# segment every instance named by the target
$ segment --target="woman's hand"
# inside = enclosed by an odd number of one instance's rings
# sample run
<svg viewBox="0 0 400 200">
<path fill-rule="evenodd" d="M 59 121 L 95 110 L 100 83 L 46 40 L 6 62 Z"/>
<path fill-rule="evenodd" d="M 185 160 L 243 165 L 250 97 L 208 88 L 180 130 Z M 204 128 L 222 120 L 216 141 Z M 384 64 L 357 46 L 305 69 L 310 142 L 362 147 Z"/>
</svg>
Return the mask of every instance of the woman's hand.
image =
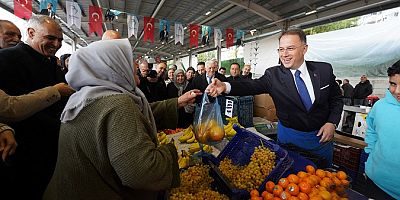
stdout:
<svg viewBox="0 0 400 200">
<path fill-rule="evenodd" d="M 193 89 L 181 95 L 178 99 L 178 108 L 180 108 L 186 106 L 186 105 L 194 102 L 196 97 L 200 95 L 202 95 L 202 93 L 201 91 L 197 89 Z"/>
</svg>

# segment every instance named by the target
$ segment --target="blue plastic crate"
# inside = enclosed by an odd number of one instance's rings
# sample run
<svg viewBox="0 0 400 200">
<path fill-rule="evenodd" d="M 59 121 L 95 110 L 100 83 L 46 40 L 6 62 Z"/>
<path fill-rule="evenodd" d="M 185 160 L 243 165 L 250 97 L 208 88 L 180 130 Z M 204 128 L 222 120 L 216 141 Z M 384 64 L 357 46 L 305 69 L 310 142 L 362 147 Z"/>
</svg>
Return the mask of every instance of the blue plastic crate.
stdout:
<svg viewBox="0 0 400 200">
<path fill-rule="evenodd" d="M 233 101 L 233 111 L 232 116 L 238 116 L 238 120 L 241 125 L 247 128 L 248 127 L 252 127 L 253 125 L 253 111 L 254 97 L 252 96 L 226 96 L 225 99 L 228 99 Z M 225 103 L 224 105 L 224 111 L 225 109 Z"/>
<path fill-rule="evenodd" d="M 367 161 L 369 154 L 367 153 L 363 150 L 361 150 L 360 158 L 359 171 L 358 169 L 359 173 L 364 173 L 365 171 L 365 162 Z"/>
<path fill-rule="evenodd" d="M 234 164 L 239 165 L 247 165 L 250 161 L 251 156 L 254 152 L 254 148 L 263 145 L 268 148 L 276 154 L 276 163 L 275 167 L 270 174 L 266 177 L 264 181 L 261 185 L 258 190 L 261 192 L 265 190 L 265 184 L 268 180 L 277 183 L 282 176 L 293 164 L 293 160 L 288 156 L 288 152 L 282 148 L 278 145 L 271 142 L 247 130 L 239 128 L 238 126 L 234 126 L 234 128 L 237 132 L 237 133 L 222 151 L 221 151 L 216 160 L 217 164 L 225 158 L 231 159 Z M 243 199 L 249 197 L 249 193 L 245 190 L 233 188 L 231 192 L 234 196 L 239 196 Z"/>
</svg>

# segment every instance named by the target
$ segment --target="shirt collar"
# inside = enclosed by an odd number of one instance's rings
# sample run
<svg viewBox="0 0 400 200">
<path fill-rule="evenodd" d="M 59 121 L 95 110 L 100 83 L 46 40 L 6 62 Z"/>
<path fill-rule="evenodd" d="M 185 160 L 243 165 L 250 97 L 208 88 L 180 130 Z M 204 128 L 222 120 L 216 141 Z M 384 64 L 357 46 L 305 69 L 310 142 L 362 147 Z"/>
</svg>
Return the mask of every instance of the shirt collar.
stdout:
<svg viewBox="0 0 400 200">
<path fill-rule="evenodd" d="M 299 70 L 303 76 L 308 74 L 307 66 L 306 65 L 305 60 L 304 60 L 300 67 L 296 70 L 290 69 L 291 73 L 294 75 L 297 70 Z"/>
</svg>

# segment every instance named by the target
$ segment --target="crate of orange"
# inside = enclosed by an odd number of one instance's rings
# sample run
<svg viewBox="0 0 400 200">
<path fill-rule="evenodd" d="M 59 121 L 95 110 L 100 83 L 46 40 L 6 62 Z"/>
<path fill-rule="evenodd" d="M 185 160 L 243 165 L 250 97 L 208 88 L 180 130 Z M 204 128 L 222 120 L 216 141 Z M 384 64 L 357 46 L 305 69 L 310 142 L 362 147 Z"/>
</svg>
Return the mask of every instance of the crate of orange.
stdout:
<svg viewBox="0 0 400 200">
<path fill-rule="evenodd" d="M 288 152 L 282 148 L 278 145 L 267 140 L 245 129 L 242 129 L 235 125 L 234 128 L 237 132 L 237 133 L 221 152 L 218 156 L 216 164 L 220 164 L 227 158 L 231 160 L 232 164 L 239 167 L 248 165 L 252 161 L 250 160 L 255 152 L 261 149 L 267 149 L 275 154 L 275 165 L 266 177 L 261 177 L 263 181 L 259 185 L 258 190 L 263 191 L 265 187 L 266 182 L 269 181 L 277 182 L 286 171 L 290 168 L 294 161 L 288 156 Z M 234 196 L 238 196 L 242 199 L 248 198 L 250 196 L 249 191 L 251 190 L 237 189 L 240 187 L 233 187 L 231 192 Z"/>
<path fill-rule="evenodd" d="M 314 168 L 312 165 L 307 165 L 304 171 L 301 171 L 296 174 L 291 174 L 286 177 L 282 178 L 281 177 L 277 183 L 270 181 L 266 182 L 264 190 L 260 192 L 257 190 L 252 190 L 250 194 L 252 199 L 275 199 L 273 198 L 293 200 L 291 199 L 304 200 L 314 200 L 339 199 L 343 200 L 347 199 L 346 191 L 350 185 L 347 174 L 342 171 L 333 171 Z"/>
</svg>

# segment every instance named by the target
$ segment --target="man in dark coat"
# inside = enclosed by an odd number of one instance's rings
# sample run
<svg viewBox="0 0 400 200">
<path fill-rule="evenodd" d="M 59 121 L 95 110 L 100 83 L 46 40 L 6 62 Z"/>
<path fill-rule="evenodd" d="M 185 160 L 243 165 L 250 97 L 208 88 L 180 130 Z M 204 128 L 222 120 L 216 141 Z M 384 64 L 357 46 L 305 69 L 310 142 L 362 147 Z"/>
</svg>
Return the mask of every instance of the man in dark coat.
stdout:
<svg viewBox="0 0 400 200">
<path fill-rule="evenodd" d="M 65 105 L 67 98 L 62 100 L 26 119 L 16 123 L 10 124 L 15 130 L 18 147 L 15 155 L 11 157 L 8 164 L 0 170 L 0 173 L 6 173 L 10 180 L 1 180 L 2 199 L 41 199 L 43 193 L 52 175 L 56 163 L 58 144 L 58 136 L 60 124 L 60 115 Z M 14 47 L 0 50 L 0 88 L 10 95 L 20 95 L 65 81 L 64 75 L 61 70 L 57 65 L 55 54 L 61 47 L 63 38 L 61 26 L 48 16 L 40 15 L 32 16 L 27 25 L 27 44 L 21 43 Z"/>
<path fill-rule="evenodd" d="M 351 98 L 353 93 L 354 87 L 350 84 L 348 79 L 344 79 L 343 81 L 342 90 L 343 88 L 344 104 L 347 105 L 351 105 Z"/>
<path fill-rule="evenodd" d="M 360 105 L 367 105 L 367 101 L 366 98 L 373 93 L 373 88 L 369 80 L 368 80 L 366 75 L 362 75 L 360 78 L 360 82 L 356 85 L 353 91 L 353 95 L 352 97 L 353 101 L 353 105 L 357 106 Z"/>
<path fill-rule="evenodd" d="M 237 63 L 232 63 L 230 67 L 230 75 L 232 75 L 227 78 L 228 83 L 229 82 L 236 81 L 240 81 L 242 78 L 240 74 L 240 65 Z"/>
<path fill-rule="evenodd" d="M 291 144 L 306 150 L 327 160 L 321 167 L 327 167 L 331 165 L 333 158 L 333 145 L 332 141 L 336 127 L 340 120 L 343 107 L 342 95 L 339 87 L 335 81 L 335 77 L 331 64 L 320 62 L 305 61 L 304 56 L 307 51 L 308 47 L 305 33 L 299 29 L 291 29 L 283 32 L 279 39 L 279 46 L 278 51 L 281 62 L 281 65 L 266 69 L 264 75 L 258 79 L 226 83 L 222 83 L 218 81 L 214 81 L 208 88 L 210 95 L 215 96 L 224 92 L 230 95 L 253 95 L 265 93 L 269 93 L 274 100 L 279 121 L 278 126 L 278 142 L 284 144 Z"/>
<path fill-rule="evenodd" d="M 186 90 L 187 91 L 194 89 L 199 89 L 203 93 L 213 78 L 217 79 L 221 81 L 227 81 L 226 77 L 225 76 L 221 74 L 216 72 L 217 68 L 214 60 L 210 60 L 205 63 L 205 73 L 200 75 L 196 76 L 193 80 L 188 86 Z M 196 99 L 196 103 L 201 103 L 202 97 L 197 95 Z"/>
</svg>

